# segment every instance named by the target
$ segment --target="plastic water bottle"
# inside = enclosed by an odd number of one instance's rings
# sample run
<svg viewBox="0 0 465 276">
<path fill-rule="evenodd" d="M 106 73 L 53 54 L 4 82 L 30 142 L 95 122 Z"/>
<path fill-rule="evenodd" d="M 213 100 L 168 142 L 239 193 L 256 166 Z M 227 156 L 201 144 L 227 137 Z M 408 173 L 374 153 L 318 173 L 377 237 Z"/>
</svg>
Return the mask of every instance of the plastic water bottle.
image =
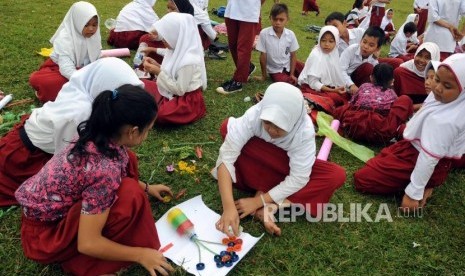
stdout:
<svg viewBox="0 0 465 276">
<path fill-rule="evenodd" d="M 108 18 L 104 23 L 105 27 L 109 30 L 114 29 L 116 25 L 116 20 L 112 18 Z"/>
<path fill-rule="evenodd" d="M 144 58 L 145 57 L 145 53 L 143 52 L 148 46 L 146 43 L 142 42 L 139 46 L 133 60 L 134 68 L 138 68 L 141 65 Z"/>
</svg>

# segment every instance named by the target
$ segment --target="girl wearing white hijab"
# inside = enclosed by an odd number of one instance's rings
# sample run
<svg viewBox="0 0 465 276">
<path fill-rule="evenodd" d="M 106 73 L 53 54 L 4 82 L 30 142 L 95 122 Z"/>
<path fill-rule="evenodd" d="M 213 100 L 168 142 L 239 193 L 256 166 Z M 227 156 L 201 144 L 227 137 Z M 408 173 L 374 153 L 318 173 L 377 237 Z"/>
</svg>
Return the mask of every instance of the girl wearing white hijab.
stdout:
<svg viewBox="0 0 465 276">
<path fill-rule="evenodd" d="M 207 88 L 207 81 L 203 50 L 195 21 L 192 15 L 181 13 L 168 13 L 154 24 L 154 28 L 158 35 L 167 48 L 161 65 L 151 58 L 147 57 L 143 63 L 145 71 L 149 72 L 157 76 L 156 84 L 157 88 L 153 92 L 159 106 L 157 121 L 158 125 L 165 124 L 174 125 L 186 124 L 191 123 L 205 116 L 206 110 L 202 92 Z"/>
<path fill-rule="evenodd" d="M 239 220 L 250 214 L 254 214 L 264 222 L 265 229 L 270 233 L 280 235 L 282 231 L 269 216 L 273 214 L 268 212 L 275 207 L 288 202 L 306 204 L 307 211 L 313 216 L 320 215 L 321 205 L 327 203 L 335 190 L 345 182 L 345 173 L 344 169 L 333 163 L 315 159 L 316 149 L 314 128 L 310 118 L 307 114 L 302 95 L 299 89 L 290 84 L 282 82 L 275 82 L 268 87 L 262 101 L 248 109 L 243 116 L 236 118 L 231 117 L 223 122 L 221 129 L 221 133 L 225 140 L 221 147 L 217 161 L 212 173 L 217 178 L 223 206 L 223 213 L 220 219 L 216 224 L 217 229 L 229 235 L 238 235 Z M 255 196 L 234 201 L 232 189 L 233 184 L 238 189 L 256 192 Z"/>
<path fill-rule="evenodd" d="M 393 9 L 387 9 L 381 23 L 380 28 L 385 31 L 386 36 L 386 40 L 389 41 L 391 36 L 393 36 L 397 33 L 396 32 L 393 20 L 393 16 L 394 12 Z"/>
<path fill-rule="evenodd" d="M 130 84 L 143 87 L 143 83 L 139 80 L 132 69 L 123 61 L 117 58 L 106 58 L 97 61 L 76 72 L 71 78 L 69 82 L 63 86 L 55 101 L 46 103 L 41 107 L 33 110 L 31 115 L 23 117 L 22 122 L 16 126 L 0 140 L 0 206 L 15 204 L 14 192 L 19 185 L 28 178 L 38 172 L 54 153 L 59 151 L 70 143 L 77 133 L 77 126 L 89 117 L 93 100 L 103 91 L 112 90 L 126 84 Z"/>
<path fill-rule="evenodd" d="M 333 26 L 324 26 L 320 31 L 317 45 L 312 50 L 298 79 L 298 83 L 301 87 L 302 92 L 305 94 L 315 94 L 329 99 L 333 102 L 335 106 L 339 106 L 347 102 L 348 98 L 342 73 L 340 69 L 339 60 L 339 56 L 337 46 L 340 39 L 338 29 Z"/>
<path fill-rule="evenodd" d="M 43 64 L 39 70 L 31 74 L 29 81 L 31 86 L 36 90 L 36 95 L 41 102 L 54 101 L 61 88 L 77 70 L 98 59 L 101 51 L 101 39 L 99 25 L 99 19 L 97 11 L 93 5 L 87 2 L 81 1 L 73 4 L 65 16 L 62 22 L 50 41 L 53 45 L 53 51 L 49 59 Z"/>
<path fill-rule="evenodd" d="M 440 55 L 439 47 L 435 43 L 429 42 L 425 42 L 418 47 L 413 59 L 402 63 L 399 67 L 394 70 L 394 89 L 398 95 L 407 95 L 413 100 L 414 104 L 419 104 L 423 102 L 427 96 L 424 85 L 425 80 L 426 68 L 430 60 L 435 61 L 439 61 Z"/>
<path fill-rule="evenodd" d="M 465 104 L 465 54 L 455 54 L 440 64 L 436 74 L 436 85 L 425 101 L 422 108 L 417 112 L 407 124 L 404 133 L 404 139 L 387 148 L 383 149 L 381 153 L 367 162 L 366 166 L 354 174 L 355 186 L 359 191 L 378 194 L 385 194 L 405 191 L 401 207 L 408 208 L 410 212 L 416 208 L 424 206 L 434 187 L 442 185 L 446 179 L 451 166 L 452 159 L 460 160 L 465 152 Z"/>
<path fill-rule="evenodd" d="M 107 39 L 108 44 L 121 48 L 137 49 L 139 44 L 140 37 L 150 31 L 150 27 L 159 19 L 153 8 L 157 0 L 134 0 L 123 7 L 116 20 L 116 25 L 114 29 L 110 30 L 108 41 Z"/>
</svg>

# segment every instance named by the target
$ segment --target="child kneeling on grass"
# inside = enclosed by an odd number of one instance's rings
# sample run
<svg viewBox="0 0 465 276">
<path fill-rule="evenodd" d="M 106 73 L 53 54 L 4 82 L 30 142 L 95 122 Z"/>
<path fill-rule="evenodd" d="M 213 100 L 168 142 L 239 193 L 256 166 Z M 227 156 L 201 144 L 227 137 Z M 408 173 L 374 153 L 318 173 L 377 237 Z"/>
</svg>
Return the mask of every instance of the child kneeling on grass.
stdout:
<svg viewBox="0 0 465 276">
<path fill-rule="evenodd" d="M 217 229 L 231 236 L 230 227 L 237 236 L 240 219 L 252 214 L 263 221 L 266 231 L 272 234 L 281 235 L 281 230 L 272 219 L 272 214 L 268 212 L 269 208 L 263 208 L 269 205 L 280 206 L 283 202 L 305 204 L 308 212 L 316 217 L 320 205 L 327 203 L 333 194 L 345 181 L 345 170 L 336 164 L 316 159 L 315 131 L 311 120 L 304 105 L 304 99 L 299 89 L 288 83 L 276 82 L 268 87 L 262 101 L 248 109 L 242 117 L 225 119 L 221 127 L 221 133 L 225 140 L 221 147 L 215 168 L 212 173 L 218 180 L 219 189 L 223 206 L 223 213 L 220 219 L 216 224 Z M 255 192 L 255 196 L 241 199 L 234 201 L 232 189 L 233 185 L 239 189 Z"/>
<path fill-rule="evenodd" d="M 21 240 L 25 256 L 40 263 L 60 263 L 64 271 L 76 275 L 99 275 L 116 272 L 136 261 L 155 276 L 155 271 L 163 275 L 168 275 L 168 271 L 174 270 L 158 250 L 160 244 L 148 198 L 144 192 L 161 199 L 160 192 L 171 194 L 171 189 L 163 185 L 148 185 L 138 180 L 137 161 L 134 155 L 128 155 L 128 147 L 137 146 L 145 140 L 156 119 L 157 107 L 152 96 L 138 86 L 124 85 L 116 89 L 103 91 L 94 101 L 90 118 L 79 125 L 78 130 L 79 138 L 62 151 L 54 155 L 50 161 L 35 175 L 24 182 L 15 193 L 16 198 L 22 207 Z"/>
<path fill-rule="evenodd" d="M 421 108 L 408 123 L 403 134 L 404 139 L 382 150 L 380 154 L 368 161 L 365 166 L 354 174 L 355 187 L 358 191 L 375 194 L 388 194 L 405 191 L 400 207 L 407 208 L 411 211 L 419 207 L 423 207 L 432 193 L 433 188 L 442 185 L 445 181 L 450 170 L 453 159 L 459 160 L 465 152 L 465 123 L 463 119 L 465 115 L 465 54 L 455 54 L 440 64 L 435 77 L 435 85 Z"/>
</svg>

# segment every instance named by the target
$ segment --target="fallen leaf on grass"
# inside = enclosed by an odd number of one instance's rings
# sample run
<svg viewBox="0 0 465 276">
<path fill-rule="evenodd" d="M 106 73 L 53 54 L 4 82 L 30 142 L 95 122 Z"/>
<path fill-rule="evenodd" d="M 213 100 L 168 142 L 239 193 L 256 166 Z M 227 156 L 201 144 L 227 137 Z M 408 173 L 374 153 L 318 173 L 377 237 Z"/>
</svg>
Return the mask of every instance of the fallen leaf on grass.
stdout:
<svg viewBox="0 0 465 276">
<path fill-rule="evenodd" d="M 175 196 L 176 201 L 177 200 L 184 196 L 186 194 L 187 190 L 188 189 L 183 188 L 185 189 L 181 189 Z"/>
</svg>

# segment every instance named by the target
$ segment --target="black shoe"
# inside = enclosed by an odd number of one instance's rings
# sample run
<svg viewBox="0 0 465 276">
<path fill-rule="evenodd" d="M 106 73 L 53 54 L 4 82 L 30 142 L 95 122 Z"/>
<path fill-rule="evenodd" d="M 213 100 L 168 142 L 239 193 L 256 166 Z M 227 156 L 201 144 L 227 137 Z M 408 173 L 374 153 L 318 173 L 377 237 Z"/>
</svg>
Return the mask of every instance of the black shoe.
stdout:
<svg viewBox="0 0 465 276">
<path fill-rule="evenodd" d="M 242 91 L 242 84 L 241 82 L 237 82 L 233 80 L 231 80 L 222 84 L 221 86 L 216 89 L 216 92 L 226 95 L 241 91 Z"/>
<path fill-rule="evenodd" d="M 225 57 L 227 56 L 221 55 L 222 53 L 209 50 L 206 54 L 205 56 L 211 59 L 223 60 L 227 58 Z"/>
<path fill-rule="evenodd" d="M 249 68 L 248 78 L 250 78 L 252 74 L 256 71 L 256 66 L 252 63 L 250 63 Z"/>
</svg>

